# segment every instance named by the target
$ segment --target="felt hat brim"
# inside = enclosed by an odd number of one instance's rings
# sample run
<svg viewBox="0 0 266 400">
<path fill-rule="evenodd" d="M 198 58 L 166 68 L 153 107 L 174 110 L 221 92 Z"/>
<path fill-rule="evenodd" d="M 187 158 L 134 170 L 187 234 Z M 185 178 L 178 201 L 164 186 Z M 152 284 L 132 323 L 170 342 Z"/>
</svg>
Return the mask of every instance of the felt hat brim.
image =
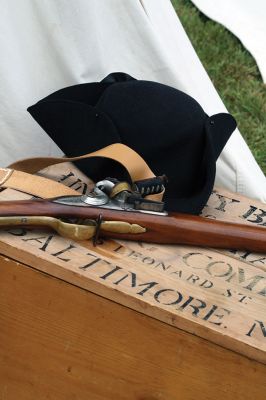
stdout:
<svg viewBox="0 0 266 400">
<path fill-rule="evenodd" d="M 220 113 L 206 118 L 205 125 L 205 136 L 206 140 L 204 152 L 202 156 L 201 168 L 202 168 L 201 174 L 202 180 L 201 184 L 199 185 L 200 189 L 197 190 L 188 197 L 171 197 L 165 194 L 166 209 L 186 213 L 199 214 L 206 204 L 213 188 L 216 174 L 216 162 L 229 138 L 236 127 L 236 121 L 230 114 L 224 113 Z"/>
</svg>

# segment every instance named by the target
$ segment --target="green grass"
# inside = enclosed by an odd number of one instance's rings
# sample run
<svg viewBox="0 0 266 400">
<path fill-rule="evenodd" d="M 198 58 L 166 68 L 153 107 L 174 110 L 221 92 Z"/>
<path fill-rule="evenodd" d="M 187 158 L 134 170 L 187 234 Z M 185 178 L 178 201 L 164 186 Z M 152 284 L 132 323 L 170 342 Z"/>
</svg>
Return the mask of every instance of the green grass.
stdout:
<svg viewBox="0 0 266 400">
<path fill-rule="evenodd" d="M 249 52 L 245 49 L 237 38 L 222 26 L 208 19 L 195 8 L 189 0 L 172 0 L 172 3 L 199 57 L 228 110 L 234 116 L 237 121 L 239 129 L 245 139 L 262 170 L 266 175 L 266 87 L 263 83 L 259 71 L 255 62 Z"/>
</svg>

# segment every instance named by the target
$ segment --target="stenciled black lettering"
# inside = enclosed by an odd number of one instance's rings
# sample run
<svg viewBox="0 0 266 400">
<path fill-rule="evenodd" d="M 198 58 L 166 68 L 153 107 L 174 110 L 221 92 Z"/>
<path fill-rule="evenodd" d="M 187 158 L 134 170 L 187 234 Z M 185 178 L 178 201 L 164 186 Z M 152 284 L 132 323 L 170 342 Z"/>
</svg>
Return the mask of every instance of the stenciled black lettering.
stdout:
<svg viewBox="0 0 266 400">
<path fill-rule="evenodd" d="M 258 275 L 252 276 L 248 278 L 247 279 L 246 274 L 244 269 L 239 267 L 238 270 L 238 275 L 239 283 L 245 283 L 248 281 L 250 281 L 250 283 L 246 286 L 243 287 L 251 291 L 252 291 L 257 284 L 262 280 L 266 280 L 266 276 L 260 275 Z"/>
<path fill-rule="evenodd" d="M 109 277 L 115 273 L 120 270 L 122 270 L 122 268 L 118 266 L 115 266 L 112 270 L 101 276 L 99 277 L 104 280 L 105 280 Z M 112 265 L 109 263 L 108 263 L 108 264 Z"/>
<path fill-rule="evenodd" d="M 126 250 L 125 246 L 121 245 L 120 245 L 114 249 L 112 250 L 115 252 L 120 252 L 120 250 L 126 251 L 124 250 Z"/>
<path fill-rule="evenodd" d="M 208 322 L 213 324 L 219 326 L 223 323 L 222 322 L 221 320 L 224 318 L 225 314 L 230 315 L 231 311 L 227 309 L 223 308 L 219 308 L 218 306 L 214 305 L 212 307 L 205 316 L 204 318 L 203 316 L 203 320 L 208 321 Z M 210 320 L 210 317 L 215 317 L 219 320 L 218 321 L 212 320 Z M 219 313 L 214 313 L 218 310 Z M 223 311 L 222 313 L 220 312 Z"/>
<path fill-rule="evenodd" d="M 256 319 L 254 323 L 246 335 L 247 336 L 251 337 L 253 332 L 258 325 L 260 329 L 260 331 L 265 339 L 266 337 L 266 327 L 262 321 L 257 320 Z"/>
<path fill-rule="evenodd" d="M 205 280 L 198 286 L 208 289 L 212 287 L 213 287 L 213 283 L 209 280 Z"/>
<path fill-rule="evenodd" d="M 74 188 L 74 186 L 76 190 L 78 190 L 82 189 L 82 194 L 84 194 L 86 193 L 88 189 L 88 185 L 79 178 L 78 179 L 77 176 L 75 181 L 68 185 L 67 186 Z M 59 180 L 59 182 L 62 182 L 67 180 L 70 178 L 76 177 L 75 176 L 76 175 L 72 172 L 70 172 L 66 175 L 64 174 Z"/>
<path fill-rule="evenodd" d="M 101 261 L 103 261 L 102 259 L 93 254 L 89 253 L 86 254 L 94 258 L 93 260 L 83 266 L 80 266 L 79 269 L 86 270 L 96 264 Z M 108 264 L 110 264 L 109 262 Z"/>
<path fill-rule="evenodd" d="M 205 316 L 204 318 L 203 316 L 203 320 L 207 321 L 210 317 L 218 308 L 219 307 L 215 305 L 214 304 L 210 310 L 209 310 Z"/>
<path fill-rule="evenodd" d="M 246 260 L 250 263 L 254 264 L 255 263 L 260 263 L 265 266 L 266 262 L 266 257 L 264 256 L 259 256 L 255 255 L 255 259 L 253 253 L 249 251 L 245 251 L 245 252 L 237 250 L 230 250 L 230 254 L 231 253 L 242 259 Z"/>
<path fill-rule="evenodd" d="M 75 248 L 77 247 L 71 244 L 64 249 L 52 254 L 51 255 L 56 257 L 61 260 L 67 262 L 71 260 L 68 258 L 63 258 L 58 256 L 61 255 L 74 248 Z"/>
<path fill-rule="evenodd" d="M 226 207 L 234 203 L 239 203 L 240 201 L 235 199 L 224 196 L 216 192 L 215 193 L 215 194 L 218 198 L 220 202 L 220 203 L 215 209 L 219 211 L 226 212 Z"/>
<path fill-rule="evenodd" d="M 226 263 L 222 261 L 213 261 L 207 265 L 206 270 L 211 276 L 216 277 L 225 277 L 229 275 L 233 272 L 233 267 L 228 263 Z M 215 272 L 215 267 L 218 265 L 222 265 L 222 267 L 225 267 L 224 271 L 219 272 L 221 273 Z"/>
<path fill-rule="evenodd" d="M 149 257 L 144 257 L 142 261 L 145 265 L 146 264 L 151 265 L 155 263 L 155 260 L 153 258 Z"/>
<path fill-rule="evenodd" d="M 193 282 L 191 283 L 195 284 L 195 282 L 200 280 L 200 277 L 194 274 L 191 274 L 186 280 L 189 282 Z"/>
<path fill-rule="evenodd" d="M 222 294 L 223 296 L 228 297 L 232 297 L 232 294 L 231 289 L 227 289 L 225 293 Z"/>
<path fill-rule="evenodd" d="M 112 282 L 116 285 L 118 285 L 129 277 L 130 274 L 128 273 L 126 274 L 117 280 L 118 281 Z M 136 286 L 135 285 L 134 279 L 132 276 L 132 287 Z"/>
<path fill-rule="evenodd" d="M 139 252 L 135 252 L 137 251 L 132 250 L 128 255 L 129 258 L 133 258 L 135 261 L 139 261 L 140 258 L 141 260 L 142 254 Z"/>
<path fill-rule="evenodd" d="M 198 252 L 191 252 L 193 253 L 188 253 L 183 256 L 182 258 L 184 263 L 188 266 L 194 269 L 205 269 L 206 267 L 206 265 L 200 263 L 200 266 L 198 266 L 199 264 L 198 256 L 199 256 L 206 259 L 207 257 L 207 262 L 212 259 L 212 257 Z M 195 262 L 197 262 L 197 265 L 194 265 Z M 196 255 L 196 259 L 195 257 Z"/>
<path fill-rule="evenodd" d="M 236 277 L 237 273 L 236 275 L 236 272 L 234 272 L 224 281 L 229 282 L 235 277 Z"/>
<path fill-rule="evenodd" d="M 181 302 L 183 298 L 182 294 L 179 292 L 173 289 L 160 289 L 162 290 L 158 290 L 154 295 L 154 299 L 159 303 L 165 305 L 175 305 Z M 161 295 L 165 295 L 167 293 L 175 294 L 174 295 L 175 298 L 177 294 L 177 298 L 176 298 L 172 301 L 168 302 L 170 301 L 164 302 L 160 301 L 160 297 Z"/>
<path fill-rule="evenodd" d="M 261 258 L 258 258 L 254 259 L 248 261 L 251 263 L 261 263 L 262 265 L 266 265 L 266 257 L 259 257 Z"/>
<path fill-rule="evenodd" d="M 244 295 L 240 293 L 237 294 L 242 297 L 239 299 L 240 304 L 241 303 L 245 302 L 243 301 L 248 299 L 251 300 L 253 299 L 249 296 Z M 246 302 L 243 304 L 248 304 Z"/>
<path fill-rule="evenodd" d="M 73 172 L 69 172 L 67 175 L 63 174 L 62 176 L 63 177 L 59 179 L 59 182 L 62 182 L 69 178 L 74 176 L 74 173 Z"/>
<path fill-rule="evenodd" d="M 47 251 L 46 250 L 49 244 L 54 237 L 54 235 L 49 235 L 48 237 L 46 236 L 37 237 L 33 238 L 29 238 L 21 239 L 26 242 L 31 241 L 35 241 L 41 244 L 43 244 L 39 249 L 43 251 Z"/>
<path fill-rule="evenodd" d="M 158 282 L 152 281 L 154 282 L 143 283 L 138 285 L 138 287 L 140 287 L 144 286 L 146 287 L 142 290 L 136 293 L 137 294 L 141 296 L 142 296 L 149 290 L 155 286 L 158 285 Z"/>
<path fill-rule="evenodd" d="M 183 272 L 182 270 L 177 270 L 172 272 L 171 271 L 171 275 L 175 275 L 179 277 L 177 278 L 182 278 Z"/>
<path fill-rule="evenodd" d="M 241 216 L 239 217 L 246 219 L 254 213 L 255 210 L 256 212 L 257 208 L 258 207 L 250 206 L 249 210 L 248 210 Z"/>
<path fill-rule="evenodd" d="M 250 206 L 250 208 L 246 213 L 242 215 L 242 218 L 246 219 L 248 221 L 259 225 L 266 226 L 266 211 L 263 210 L 253 206 Z M 255 217 L 253 218 L 249 218 L 250 216 Z"/>
<path fill-rule="evenodd" d="M 162 261 L 160 261 L 153 267 L 157 269 L 157 268 L 161 268 L 164 272 L 165 271 L 169 269 L 174 267 L 171 265 L 164 265 L 166 264 Z"/>
<path fill-rule="evenodd" d="M 197 316 L 202 309 L 206 308 L 206 303 L 203 301 L 199 299 L 192 297 L 194 296 L 189 296 L 189 297 L 185 302 L 185 303 L 180 306 L 179 309 L 181 311 L 182 311 L 187 307 L 189 306 L 190 307 L 193 309 L 192 315 Z M 194 305 L 196 304 L 191 304 L 194 300 L 200 303 L 201 304 Z"/>
<path fill-rule="evenodd" d="M 85 194 L 86 193 L 88 189 L 88 185 L 80 179 L 78 177 L 77 180 L 69 185 L 67 185 L 71 188 L 73 188 L 78 191 L 78 190 L 82 189 L 82 194 Z"/>
<path fill-rule="evenodd" d="M 229 250 L 229 252 L 238 256 L 238 257 L 243 259 L 246 260 L 249 255 L 252 254 L 250 251 L 245 251 L 243 252 L 236 249 L 231 249 L 233 250 Z"/>
<path fill-rule="evenodd" d="M 247 304 L 248 303 L 244 303 L 244 300 L 248 299 L 252 300 L 252 298 L 248 296 L 241 293 L 236 293 L 234 290 L 233 293 L 231 289 L 227 289 L 225 293 L 222 293 L 223 296 L 228 297 L 233 297 L 235 299 L 236 297 L 240 297 L 240 298 L 236 300 L 241 303 Z"/>
<path fill-rule="evenodd" d="M 265 296 L 266 296 L 266 287 L 265 287 L 257 293 L 260 295 Z"/>
<path fill-rule="evenodd" d="M 127 273 L 114 282 L 112 282 L 116 285 L 118 285 L 122 282 L 129 279 L 130 285 L 132 288 L 139 287 L 143 287 L 145 288 L 136 293 L 137 294 L 141 296 L 142 296 L 149 290 L 153 287 L 157 285 L 159 283 L 157 282 L 151 281 L 153 282 L 147 282 L 139 284 L 137 282 L 137 277 L 136 273 L 131 272 Z"/>
</svg>

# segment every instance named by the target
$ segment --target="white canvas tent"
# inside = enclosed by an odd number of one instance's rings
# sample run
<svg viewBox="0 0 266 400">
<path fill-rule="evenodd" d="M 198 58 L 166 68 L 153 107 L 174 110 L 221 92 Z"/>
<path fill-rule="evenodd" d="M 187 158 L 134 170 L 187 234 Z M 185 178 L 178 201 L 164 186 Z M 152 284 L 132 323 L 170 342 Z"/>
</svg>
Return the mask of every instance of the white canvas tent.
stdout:
<svg viewBox="0 0 266 400">
<path fill-rule="evenodd" d="M 233 33 L 242 43 L 255 59 L 261 74 L 263 80 L 266 84 L 266 48 L 265 44 L 266 40 L 266 4 L 265 0 L 222 0 L 218 1 L 208 0 L 192 0 L 195 6 L 208 17 L 223 25 Z"/>
<path fill-rule="evenodd" d="M 27 107 L 55 90 L 74 84 L 100 80 L 110 72 L 123 71 L 139 79 L 155 80 L 173 86 L 186 92 L 196 98 L 208 114 L 223 112 L 225 108 L 195 52 L 169 0 L 107 0 L 103 1 L 93 0 L 56 0 L 0 0 L 1 11 L 0 18 L 0 50 L 1 54 L 0 73 L 0 146 L 1 166 L 5 166 L 19 158 L 43 155 L 59 155 L 60 151 L 26 111 Z M 235 130 L 217 163 L 217 184 L 226 188 L 266 202 L 266 179 L 239 132 Z"/>
</svg>

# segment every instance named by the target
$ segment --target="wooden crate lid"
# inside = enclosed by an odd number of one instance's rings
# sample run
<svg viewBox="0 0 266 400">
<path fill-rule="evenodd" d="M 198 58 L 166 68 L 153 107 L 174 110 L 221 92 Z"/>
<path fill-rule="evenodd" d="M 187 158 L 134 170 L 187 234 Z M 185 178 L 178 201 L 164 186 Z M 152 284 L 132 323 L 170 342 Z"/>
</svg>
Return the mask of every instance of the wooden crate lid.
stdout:
<svg viewBox="0 0 266 400">
<path fill-rule="evenodd" d="M 166 323 L 266 364 L 266 255 L 240 251 L 218 250 L 188 246 L 174 246 L 107 240 L 101 245 L 95 248 L 90 241 L 76 242 L 60 237 L 52 231 L 20 228 L 0 231 L 0 250 L 2 254 L 51 275 Z M 207 205 L 203 211 L 204 216 L 211 218 L 255 225 L 266 226 L 266 212 L 265 205 L 221 189 L 215 189 Z M 45 176 L 62 181 L 67 185 L 83 191 L 89 190 L 92 183 L 71 164 L 64 165 L 49 168 L 44 171 Z M 0 200 L 29 198 L 24 194 L 7 189 L 0 193 Z"/>
</svg>

